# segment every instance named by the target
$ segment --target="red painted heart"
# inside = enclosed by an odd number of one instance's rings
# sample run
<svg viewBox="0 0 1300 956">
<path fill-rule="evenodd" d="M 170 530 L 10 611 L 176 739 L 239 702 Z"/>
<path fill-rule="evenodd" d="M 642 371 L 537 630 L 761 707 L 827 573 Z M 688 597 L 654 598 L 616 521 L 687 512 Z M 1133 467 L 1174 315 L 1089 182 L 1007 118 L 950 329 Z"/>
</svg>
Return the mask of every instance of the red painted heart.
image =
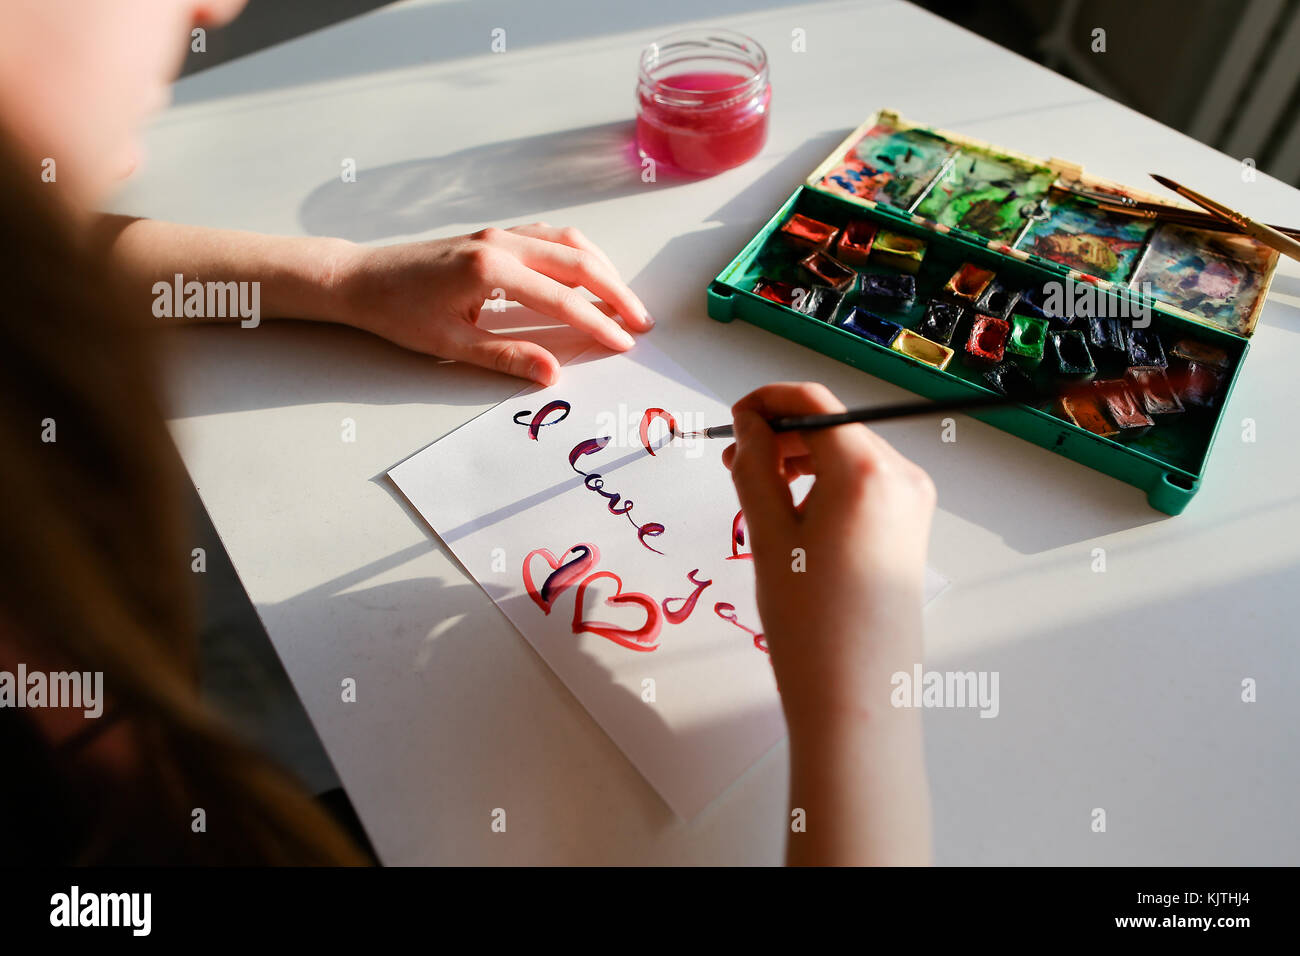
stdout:
<svg viewBox="0 0 1300 956">
<path fill-rule="evenodd" d="M 526 555 L 523 564 L 523 579 L 530 598 L 548 615 L 557 597 L 581 578 L 596 565 L 600 558 L 598 548 L 592 544 L 580 543 L 570 548 L 565 554 L 576 553 L 576 557 L 562 564 L 549 549 L 539 548 Z M 540 590 L 535 586 L 531 571 L 532 558 L 540 554 L 553 570 L 542 584 Z"/>
<path fill-rule="evenodd" d="M 622 582 L 618 575 L 609 571 L 599 571 L 583 579 L 578 589 L 573 620 L 573 630 L 575 634 L 588 630 L 631 650 L 647 652 L 657 649 L 662 622 L 658 603 L 648 595 L 637 592 L 624 592 Z M 642 627 L 634 630 L 620 627 L 604 622 L 586 620 L 583 616 L 585 594 L 589 586 L 599 578 L 609 578 L 615 582 L 617 589 L 615 594 L 605 599 L 605 605 L 636 604 L 645 609 L 646 620 Z"/>
</svg>

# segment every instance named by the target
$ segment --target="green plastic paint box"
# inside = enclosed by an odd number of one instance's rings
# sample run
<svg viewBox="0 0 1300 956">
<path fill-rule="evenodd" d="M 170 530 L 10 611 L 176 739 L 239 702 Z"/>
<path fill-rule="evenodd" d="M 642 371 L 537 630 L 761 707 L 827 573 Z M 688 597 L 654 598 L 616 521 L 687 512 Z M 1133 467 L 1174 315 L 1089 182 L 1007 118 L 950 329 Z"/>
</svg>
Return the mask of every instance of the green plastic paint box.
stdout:
<svg viewBox="0 0 1300 956">
<path fill-rule="evenodd" d="M 1076 346 L 1082 333 L 1096 367 L 1098 409 L 1113 410 L 1101 397 L 1121 391 L 1130 403 L 1113 416 L 1087 418 L 1054 403 L 1017 404 L 969 412 L 973 417 L 1144 490 L 1152 507 L 1173 516 L 1182 512 L 1203 481 L 1211 449 L 1270 285 L 1278 253 L 1246 236 L 1109 213 L 1100 204 L 1168 200 L 1083 173 L 1077 165 L 1018 154 L 962 135 L 910 123 L 891 111 L 880 111 L 861 125 L 802 183 L 708 287 L 708 313 L 719 322 L 739 318 L 934 400 L 996 394 L 982 349 L 964 350 L 973 320 L 984 314 L 1012 321 L 1017 314 L 1044 318 Z M 851 312 L 876 330 L 902 328 L 924 336 L 927 308 L 934 299 L 961 305 L 966 319 L 946 345 L 956 353 L 946 363 L 921 361 L 876 334 L 860 334 L 843 325 Z M 965 263 L 994 273 L 998 296 L 960 298 L 950 281 Z M 868 275 L 896 276 L 914 274 L 915 297 L 881 302 Z M 1027 370 L 1040 393 L 1063 380 L 1066 365 L 1052 366 L 1050 356 Z M 919 267 L 896 252 L 911 239 L 925 244 Z M 1123 417 L 1133 400 L 1146 425 Z M 858 273 L 852 282 L 842 281 L 841 264 Z M 1168 385 L 1146 393 L 1138 382 Z M 813 289 L 817 308 L 803 307 Z"/>
</svg>

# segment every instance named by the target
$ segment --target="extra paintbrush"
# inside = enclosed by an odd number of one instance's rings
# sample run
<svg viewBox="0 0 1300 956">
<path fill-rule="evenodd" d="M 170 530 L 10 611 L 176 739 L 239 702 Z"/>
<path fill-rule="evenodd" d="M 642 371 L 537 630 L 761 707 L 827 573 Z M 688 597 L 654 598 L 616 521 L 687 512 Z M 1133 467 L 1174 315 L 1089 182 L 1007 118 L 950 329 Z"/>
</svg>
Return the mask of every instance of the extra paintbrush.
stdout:
<svg viewBox="0 0 1300 956">
<path fill-rule="evenodd" d="M 1098 208 L 1105 212 L 1136 218 L 1165 221 L 1211 231 L 1240 232 L 1234 223 L 1212 214 L 1171 206 L 1160 206 L 1152 205 L 1143 207 L 1121 206 L 1098 202 Z M 1300 229 L 1275 225 L 1270 227 L 1285 235 L 1300 240 Z"/>
<path fill-rule="evenodd" d="M 1270 226 L 1256 221 L 1180 184 L 1157 174 L 1150 174 L 1157 182 L 1209 211 L 1214 215 L 1230 223 L 1242 232 L 1294 259 L 1300 260 L 1300 242 Z"/>
<path fill-rule="evenodd" d="M 1103 212 L 1135 218 L 1166 221 L 1212 231 L 1239 231 L 1239 227 L 1233 222 L 1213 214 L 1162 203 L 1139 200 L 1120 194 L 1095 191 L 1069 182 L 1059 181 L 1051 187 L 1095 204 Z M 1300 240 L 1300 229 L 1271 224 L 1271 229 Z"/>
</svg>

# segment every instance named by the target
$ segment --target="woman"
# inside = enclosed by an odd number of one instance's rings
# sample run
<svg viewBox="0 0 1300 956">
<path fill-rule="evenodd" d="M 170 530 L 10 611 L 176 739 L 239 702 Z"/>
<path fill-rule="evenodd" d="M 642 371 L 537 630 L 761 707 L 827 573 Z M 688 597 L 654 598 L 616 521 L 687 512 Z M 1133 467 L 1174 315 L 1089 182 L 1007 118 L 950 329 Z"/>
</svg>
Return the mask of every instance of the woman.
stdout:
<svg viewBox="0 0 1300 956">
<path fill-rule="evenodd" d="M 17 856 L 39 862 L 361 862 L 363 857 L 322 810 L 270 762 L 240 741 L 198 698 L 188 550 L 178 516 L 182 472 L 159 415 L 146 327 L 153 319 L 154 283 L 176 274 L 261 283 L 261 313 L 351 324 L 409 348 L 550 384 L 560 372 L 555 357 L 534 343 L 485 332 L 474 324 L 485 299 L 501 294 L 623 350 L 654 323 L 605 255 L 580 233 L 540 224 L 374 250 L 331 239 L 271 237 L 96 215 L 91 210 L 134 163 L 133 130 L 164 98 L 192 24 L 218 25 L 238 13 L 240 1 L 144 0 L 106 4 L 45 0 L 7 5 L 0 43 L 0 213 L 5 302 L 0 378 L 6 413 L 0 426 L 0 498 L 7 527 L 0 580 L 0 670 L 103 672 L 106 714 L 95 722 L 70 709 L 0 709 L 0 740 L 8 773 L 0 793 L 0 817 L 17 820 Z M 929 857 L 929 809 L 916 710 L 889 708 L 890 675 L 919 661 L 922 577 L 934 491 L 925 475 L 862 425 L 797 436 L 772 434 L 766 416 L 843 409 L 820 385 L 779 384 L 760 389 L 734 406 L 738 442 L 725 452 L 750 529 L 761 614 L 790 730 L 792 826 L 789 862 L 925 862 Z M 795 508 L 788 481 L 804 473 L 817 475 L 812 492 Z M 808 574 L 791 570 L 794 549 L 804 550 Z"/>
</svg>

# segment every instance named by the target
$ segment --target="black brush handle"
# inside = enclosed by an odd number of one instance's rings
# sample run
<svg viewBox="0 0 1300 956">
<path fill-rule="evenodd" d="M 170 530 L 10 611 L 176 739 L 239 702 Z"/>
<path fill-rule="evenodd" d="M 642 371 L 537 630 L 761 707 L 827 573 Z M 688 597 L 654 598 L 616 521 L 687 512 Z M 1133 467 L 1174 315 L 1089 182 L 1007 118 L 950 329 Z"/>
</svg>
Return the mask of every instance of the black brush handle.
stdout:
<svg viewBox="0 0 1300 956">
<path fill-rule="evenodd" d="M 837 413 L 777 417 L 767 422 L 774 432 L 798 431 L 824 428 L 853 423 L 865 423 L 944 412 L 958 412 L 977 409 L 1021 404 L 1022 400 L 1001 395 L 984 395 L 941 401 L 922 401 L 886 406 L 853 409 Z M 708 438 L 734 438 L 734 426 L 729 424 L 705 428 L 701 434 Z M 1045 400 L 1056 396 L 1043 395 Z"/>
</svg>

